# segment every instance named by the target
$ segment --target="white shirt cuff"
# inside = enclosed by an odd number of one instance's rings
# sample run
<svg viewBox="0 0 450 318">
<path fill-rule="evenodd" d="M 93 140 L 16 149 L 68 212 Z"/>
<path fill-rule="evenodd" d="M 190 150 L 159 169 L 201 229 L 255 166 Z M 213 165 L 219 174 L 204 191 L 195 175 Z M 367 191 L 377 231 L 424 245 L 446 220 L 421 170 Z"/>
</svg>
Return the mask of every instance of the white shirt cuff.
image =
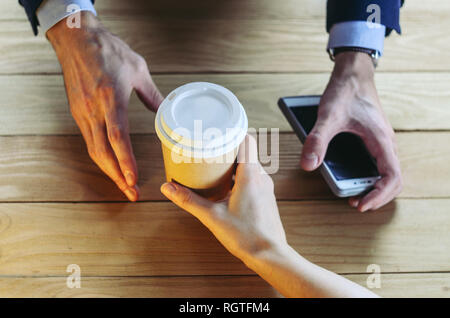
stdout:
<svg viewBox="0 0 450 318">
<path fill-rule="evenodd" d="M 96 15 L 97 14 L 91 0 L 44 0 L 36 12 L 39 23 L 45 34 L 49 29 L 60 21 L 72 14 L 82 11 L 89 11 Z"/>
<path fill-rule="evenodd" d="M 335 23 L 332 27 L 329 33 L 329 39 L 327 49 L 331 49 L 341 47 L 357 47 L 375 50 L 381 55 L 383 54 L 385 33 L 386 31 L 386 27 L 380 24 L 363 21 L 346 21 L 348 22 Z"/>
</svg>

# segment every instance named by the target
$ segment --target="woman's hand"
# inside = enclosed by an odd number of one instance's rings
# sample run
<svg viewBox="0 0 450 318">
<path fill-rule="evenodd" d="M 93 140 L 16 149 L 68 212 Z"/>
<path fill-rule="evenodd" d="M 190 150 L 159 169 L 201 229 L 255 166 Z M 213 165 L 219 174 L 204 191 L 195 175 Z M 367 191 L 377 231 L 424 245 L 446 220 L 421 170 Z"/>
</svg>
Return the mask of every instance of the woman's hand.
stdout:
<svg viewBox="0 0 450 318">
<path fill-rule="evenodd" d="M 228 200 L 221 202 L 212 202 L 196 194 L 183 186 L 173 183 L 166 183 L 162 185 L 161 190 L 164 195 L 173 202 L 199 219 L 231 253 L 245 262 L 250 255 L 254 255 L 264 251 L 273 249 L 281 245 L 287 245 L 285 233 L 280 218 L 274 194 L 274 186 L 272 180 L 265 172 L 256 158 L 257 151 L 256 140 L 248 135 L 241 145 L 238 156 L 239 165 L 236 172 L 235 183 Z"/>
<path fill-rule="evenodd" d="M 134 88 L 142 101 L 152 112 L 157 109 L 163 98 L 152 80 L 145 60 L 120 39 L 106 30 L 91 12 L 81 12 L 81 28 L 69 28 L 64 19 L 47 31 L 47 36 L 55 50 L 63 71 L 66 90 L 72 114 L 83 135 L 90 157 L 116 184 L 129 200 L 134 201 L 138 200 L 138 188 L 137 184 L 138 176 L 137 167 L 130 140 L 127 109 L 131 93 Z"/>
<path fill-rule="evenodd" d="M 239 163 L 236 173 L 235 184 L 228 200 L 216 203 L 206 200 L 184 187 L 177 184 L 167 183 L 162 185 L 161 190 L 170 200 L 199 219 L 232 254 L 239 258 L 251 269 L 257 273 L 281 293 L 288 297 L 372 297 L 377 296 L 364 288 L 348 280 L 311 263 L 302 257 L 292 248 L 288 245 L 283 226 L 281 222 L 274 194 L 273 182 L 257 161 L 257 152 L 256 141 L 251 137 L 247 136 L 239 151 L 238 158 Z"/>
</svg>

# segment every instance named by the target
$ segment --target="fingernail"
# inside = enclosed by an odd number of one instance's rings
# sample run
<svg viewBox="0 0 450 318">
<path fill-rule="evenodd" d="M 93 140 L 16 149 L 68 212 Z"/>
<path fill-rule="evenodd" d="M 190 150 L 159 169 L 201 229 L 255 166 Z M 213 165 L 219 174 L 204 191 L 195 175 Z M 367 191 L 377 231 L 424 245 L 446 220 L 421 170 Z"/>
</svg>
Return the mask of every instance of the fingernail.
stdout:
<svg viewBox="0 0 450 318">
<path fill-rule="evenodd" d="M 132 172 L 128 171 L 125 174 L 125 178 L 128 185 L 128 186 L 133 187 L 135 185 L 135 181 L 134 174 Z"/>
<path fill-rule="evenodd" d="M 131 188 L 125 190 L 125 194 L 129 200 L 134 202 L 135 201 L 137 200 L 137 194 L 135 190 Z"/>
<path fill-rule="evenodd" d="M 318 162 L 318 156 L 314 153 L 308 153 L 305 155 L 305 159 L 310 162 L 311 162 L 313 167 L 317 167 L 316 166 Z"/>
<path fill-rule="evenodd" d="M 137 199 L 139 198 L 140 194 L 140 189 L 137 184 L 133 187 L 136 194 Z"/>
<path fill-rule="evenodd" d="M 349 200 L 349 202 L 351 206 L 351 207 L 356 208 L 359 204 L 359 200 Z"/>
<path fill-rule="evenodd" d="M 369 209 L 368 208 L 367 206 L 364 206 L 360 208 L 360 212 L 364 213 L 365 212 Z"/>
<path fill-rule="evenodd" d="M 175 193 L 176 189 L 174 185 L 171 183 L 166 183 L 161 186 L 161 192 L 164 194 L 169 195 Z"/>
</svg>

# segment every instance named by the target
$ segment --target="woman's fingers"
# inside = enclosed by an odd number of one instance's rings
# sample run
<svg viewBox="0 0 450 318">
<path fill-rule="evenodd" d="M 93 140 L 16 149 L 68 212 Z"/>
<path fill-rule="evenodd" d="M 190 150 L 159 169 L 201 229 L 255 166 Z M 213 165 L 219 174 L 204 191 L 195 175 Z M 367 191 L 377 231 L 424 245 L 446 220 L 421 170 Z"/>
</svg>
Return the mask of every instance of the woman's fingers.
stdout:
<svg viewBox="0 0 450 318">
<path fill-rule="evenodd" d="M 257 175 L 255 174 L 265 174 L 264 170 L 260 164 L 258 160 L 258 156 L 257 143 L 255 138 L 250 135 L 246 135 L 245 140 L 240 144 L 237 160 L 238 164 L 236 172 L 235 184 L 238 185 L 249 181 Z"/>
<path fill-rule="evenodd" d="M 169 182 L 171 183 L 164 183 L 161 187 L 161 192 L 170 200 L 178 206 L 183 209 L 190 213 L 197 218 L 204 224 L 206 225 L 210 223 L 211 216 L 213 207 L 216 204 L 202 197 L 185 187 L 175 183 Z"/>
</svg>

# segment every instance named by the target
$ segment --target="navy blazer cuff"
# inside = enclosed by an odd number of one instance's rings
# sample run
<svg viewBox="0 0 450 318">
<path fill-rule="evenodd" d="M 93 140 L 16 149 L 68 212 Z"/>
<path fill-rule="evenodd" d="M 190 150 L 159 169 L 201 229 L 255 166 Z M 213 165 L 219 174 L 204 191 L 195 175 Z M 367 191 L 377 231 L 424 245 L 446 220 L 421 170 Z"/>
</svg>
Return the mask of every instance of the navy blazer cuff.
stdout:
<svg viewBox="0 0 450 318">
<path fill-rule="evenodd" d="M 34 34 L 36 35 L 38 34 L 38 30 L 37 28 L 39 24 L 36 14 L 36 12 L 39 7 L 43 1 L 44 0 L 19 0 L 19 2 L 25 9 L 28 18 L 31 24 Z M 95 0 L 91 0 L 94 4 Z"/>
<path fill-rule="evenodd" d="M 327 22 L 326 27 L 328 32 L 334 24 L 341 22 L 352 21 L 367 21 L 372 12 L 367 12 L 368 5 L 376 4 L 381 8 L 380 17 L 380 23 L 386 27 L 386 36 L 393 30 L 400 34 L 401 32 L 399 17 L 400 13 L 400 8 L 403 4 L 404 0 L 327 0 Z"/>
</svg>

